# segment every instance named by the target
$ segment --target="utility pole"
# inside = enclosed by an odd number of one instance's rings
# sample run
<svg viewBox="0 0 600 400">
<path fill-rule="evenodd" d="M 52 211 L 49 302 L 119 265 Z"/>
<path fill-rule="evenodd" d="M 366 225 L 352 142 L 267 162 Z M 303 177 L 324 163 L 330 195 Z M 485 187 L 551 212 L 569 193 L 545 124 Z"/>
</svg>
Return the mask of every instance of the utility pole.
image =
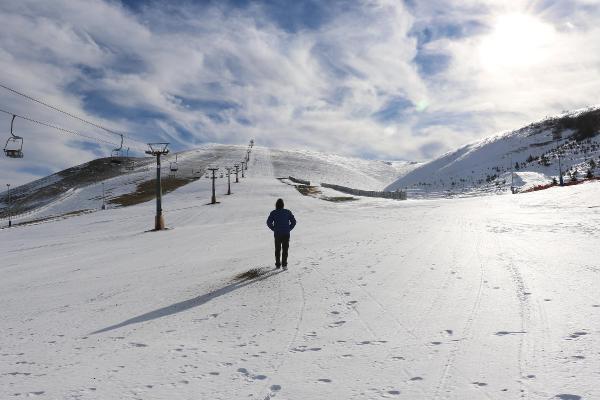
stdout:
<svg viewBox="0 0 600 400">
<path fill-rule="evenodd" d="M 559 184 L 560 186 L 564 186 L 563 176 L 562 172 L 561 163 L 561 152 L 558 141 L 560 140 L 562 136 L 559 130 L 554 132 L 554 137 L 557 141 L 556 149 L 557 153 L 559 172 Z"/>
<path fill-rule="evenodd" d="M 242 178 L 246 177 L 244 175 L 245 165 L 245 161 L 241 161 L 241 166 Z"/>
<path fill-rule="evenodd" d="M 8 192 L 7 206 L 8 214 L 8 226 L 10 227 L 12 226 L 11 213 L 11 205 L 10 188 L 10 184 L 7 184 Z"/>
<path fill-rule="evenodd" d="M 228 190 L 227 195 L 231 195 L 231 183 L 230 179 L 231 171 L 232 168 L 230 167 L 226 167 L 227 172 L 228 186 Z"/>
<path fill-rule="evenodd" d="M 557 152 L 558 156 L 559 174 L 559 184 L 560 186 L 564 186 L 563 176 L 562 172 L 561 163 L 560 151 Z"/>
<path fill-rule="evenodd" d="M 246 161 L 246 170 L 248 169 L 248 165 L 250 158 L 250 151 L 248 148 L 247 152 Z"/>
<path fill-rule="evenodd" d="M 512 156 L 512 152 L 510 156 L 511 172 L 511 193 L 514 194 L 515 194 L 514 181 L 514 166 L 512 162 L 513 161 Z"/>
<path fill-rule="evenodd" d="M 164 220 L 162 213 L 162 199 L 161 176 L 161 155 L 165 155 L 169 153 L 168 147 L 169 143 L 148 143 L 149 149 L 146 153 L 152 155 L 156 156 L 157 164 L 156 171 L 157 169 L 156 186 L 156 205 L 155 228 L 156 231 L 165 229 Z"/>
<path fill-rule="evenodd" d="M 102 204 L 101 208 L 102 210 L 106 210 L 105 195 L 105 184 L 106 183 L 102 182 Z"/>
</svg>

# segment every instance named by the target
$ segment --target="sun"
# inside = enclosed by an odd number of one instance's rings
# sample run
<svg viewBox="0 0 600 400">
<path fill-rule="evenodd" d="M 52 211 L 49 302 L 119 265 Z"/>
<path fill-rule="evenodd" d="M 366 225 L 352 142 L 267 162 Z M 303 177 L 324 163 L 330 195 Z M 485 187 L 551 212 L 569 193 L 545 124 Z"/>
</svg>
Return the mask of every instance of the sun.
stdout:
<svg viewBox="0 0 600 400">
<path fill-rule="evenodd" d="M 491 70 L 511 70 L 531 67 L 545 62 L 550 54 L 550 50 L 556 34 L 553 26 L 532 15 L 524 14 L 506 14 L 497 17 L 494 22 L 492 32 L 481 40 L 479 51 L 480 59 L 484 67 Z"/>
</svg>

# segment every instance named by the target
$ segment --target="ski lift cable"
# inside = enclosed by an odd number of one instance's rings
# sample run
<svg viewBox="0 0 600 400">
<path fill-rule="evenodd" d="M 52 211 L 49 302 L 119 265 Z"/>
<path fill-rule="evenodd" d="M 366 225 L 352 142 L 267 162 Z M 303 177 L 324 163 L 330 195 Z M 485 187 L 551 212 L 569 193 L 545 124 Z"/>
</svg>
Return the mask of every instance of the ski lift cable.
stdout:
<svg viewBox="0 0 600 400">
<path fill-rule="evenodd" d="M 13 93 L 26 98 L 32 101 L 40 104 L 63 114 L 100 129 L 112 134 L 116 135 L 125 136 L 130 141 L 136 142 L 141 144 L 146 145 L 146 143 L 133 139 L 124 134 L 105 127 L 96 123 L 90 121 L 68 112 L 60 109 L 45 102 L 11 88 L 1 83 L 0 82 L 0 87 Z"/>
<path fill-rule="evenodd" d="M 20 115 L 0 108 L 0 112 L 20 118 L 37 124 L 57 130 L 62 132 L 71 134 L 79 136 L 95 141 L 115 146 L 119 144 L 105 140 L 84 134 L 71 130 L 67 129 L 48 123 L 30 118 L 26 116 Z"/>
</svg>

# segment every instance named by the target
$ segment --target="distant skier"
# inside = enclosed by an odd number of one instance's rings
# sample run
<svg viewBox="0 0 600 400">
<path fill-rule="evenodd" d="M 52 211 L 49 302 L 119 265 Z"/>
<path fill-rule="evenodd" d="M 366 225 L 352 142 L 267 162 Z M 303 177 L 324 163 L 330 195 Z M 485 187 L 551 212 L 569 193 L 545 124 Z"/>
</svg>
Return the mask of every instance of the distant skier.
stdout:
<svg viewBox="0 0 600 400">
<path fill-rule="evenodd" d="M 289 249 L 290 231 L 296 226 L 296 221 L 292 212 L 284 208 L 284 203 L 282 199 L 278 199 L 275 204 L 276 209 L 271 212 L 267 220 L 267 226 L 274 232 L 275 248 L 275 263 L 277 270 L 283 265 L 283 269 L 287 269 L 288 247 Z"/>
</svg>

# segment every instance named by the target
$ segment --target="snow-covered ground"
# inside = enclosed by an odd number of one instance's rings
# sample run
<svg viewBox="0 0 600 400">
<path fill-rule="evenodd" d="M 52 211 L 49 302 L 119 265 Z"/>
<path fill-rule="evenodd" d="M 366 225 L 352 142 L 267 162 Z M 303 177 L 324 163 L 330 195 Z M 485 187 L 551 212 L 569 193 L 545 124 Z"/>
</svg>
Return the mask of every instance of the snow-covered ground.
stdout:
<svg viewBox="0 0 600 400">
<path fill-rule="evenodd" d="M 399 201 L 363 198 L 355 202 L 333 203 L 301 195 L 294 188 L 275 179 L 272 153 L 255 147 L 247 177 L 233 187 L 233 196 L 224 196 L 224 181 L 218 181 L 218 205 L 209 205 L 209 181 L 202 178 L 164 197 L 165 218 L 170 230 L 153 233 L 154 203 L 83 215 L 59 221 L 0 230 L 0 398 L 81 399 L 374 399 L 600 399 L 600 265 L 598 259 L 600 215 L 600 183 L 592 183 L 525 194 L 461 199 Z M 272 234 L 264 224 L 277 197 L 282 197 L 299 222 L 292 234 L 289 271 L 272 271 Z M 235 276 L 258 266 L 268 272 L 252 280 L 235 280 Z M 298 165 L 298 176 L 311 168 Z"/>
</svg>

